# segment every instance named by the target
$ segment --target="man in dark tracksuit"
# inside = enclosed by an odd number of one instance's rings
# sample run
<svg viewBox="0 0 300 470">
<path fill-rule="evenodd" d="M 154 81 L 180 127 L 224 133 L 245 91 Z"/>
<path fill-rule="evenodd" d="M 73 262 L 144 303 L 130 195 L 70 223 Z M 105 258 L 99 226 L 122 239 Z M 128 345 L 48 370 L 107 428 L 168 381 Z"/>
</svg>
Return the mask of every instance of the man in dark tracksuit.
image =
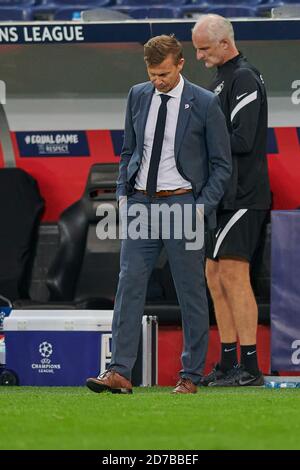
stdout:
<svg viewBox="0 0 300 470">
<path fill-rule="evenodd" d="M 217 228 L 209 232 L 206 241 L 206 277 L 214 305 L 221 341 L 221 359 L 209 375 L 202 380 L 202 385 L 217 386 L 256 386 L 264 384 L 264 378 L 258 367 L 256 348 L 256 340 L 258 313 L 257 306 L 250 282 L 250 264 L 260 239 L 263 228 L 266 222 L 271 200 L 266 154 L 267 120 L 267 100 L 263 77 L 236 48 L 232 26 L 229 20 L 217 15 L 203 15 L 192 30 L 193 41 L 198 60 L 203 60 L 207 68 L 217 66 L 217 72 L 210 89 L 218 95 L 225 115 L 230 136 L 233 167 L 231 182 L 219 207 Z M 241 364 L 238 366 L 237 351 L 237 343 L 238 339 L 241 347 Z"/>
</svg>

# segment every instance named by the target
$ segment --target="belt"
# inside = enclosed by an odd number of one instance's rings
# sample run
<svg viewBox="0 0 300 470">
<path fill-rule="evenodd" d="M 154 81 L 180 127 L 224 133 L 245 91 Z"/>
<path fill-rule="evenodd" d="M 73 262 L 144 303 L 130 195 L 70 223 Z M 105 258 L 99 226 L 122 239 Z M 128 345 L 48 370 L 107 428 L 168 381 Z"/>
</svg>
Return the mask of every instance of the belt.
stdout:
<svg viewBox="0 0 300 470">
<path fill-rule="evenodd" d="M 171 190 L 162 190 L 154 193 L 153 196 L 154 197 L 166 197 L 176 195 L 181 195 L 183 194 L 192 192 L 192 189 L 178 188 L 179 189 Z M 134 190 L 143 194 L 148 195 L 146 190 L 142 190 L 136 189 Z"/>
</svg>

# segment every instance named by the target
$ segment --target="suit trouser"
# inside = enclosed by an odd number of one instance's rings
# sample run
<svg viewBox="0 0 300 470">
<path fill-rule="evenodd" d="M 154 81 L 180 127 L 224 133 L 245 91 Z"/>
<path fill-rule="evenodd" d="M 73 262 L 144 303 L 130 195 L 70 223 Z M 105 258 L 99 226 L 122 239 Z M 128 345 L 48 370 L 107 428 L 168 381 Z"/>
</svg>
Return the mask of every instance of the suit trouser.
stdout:
<svg viewBox="0 0 300 470">
<path fill-rule="evenodd" d="M 181 358 L 182 362 L 181 376 L 189 378 L 196 384 L 200 381 L 207 351 L 209 320 L 204 271 L 204 248 L 199 249 L 186 249 L 187 240 L 185 234 L 181 235 L 178 223 L 174 224 L 175 218 L 170 221 L 165 217 L 159 226 L 153 222 L 154 217 L 148 216 L 154 204 L 159 204 L 161 210 L 162 204 L 166 204 L 165 208 L 175 204 L 177 209 L 187 217 L 184 210 L 189 204 L 195 229 L 196 206 L 193 194 L 189 193 L 161 198 L 151 198 L 141 193 L 136 192 L 127 199 L 127 209 L 125 204 L 120 210 L 120 216 L 128 234 L 127 238 L 122 240 L 120 263 L 120 271 L 118 287 L 116 296 L 112 330 L 112 356 L 110 368 L 115 370 L 130 380 L 131 372 L 136 360 L 140 335 L 148 282 L 163 245 L 166 250 L 181 310 L 184 340 L 184 345 Z M 140 208 L 144 217 L 129 216 L 128 212 Z M 137 231 L 144 234 L 140 238 L 135 239 Z M 128 217 L 124 222 L 125 211 Z"/>
</svg>

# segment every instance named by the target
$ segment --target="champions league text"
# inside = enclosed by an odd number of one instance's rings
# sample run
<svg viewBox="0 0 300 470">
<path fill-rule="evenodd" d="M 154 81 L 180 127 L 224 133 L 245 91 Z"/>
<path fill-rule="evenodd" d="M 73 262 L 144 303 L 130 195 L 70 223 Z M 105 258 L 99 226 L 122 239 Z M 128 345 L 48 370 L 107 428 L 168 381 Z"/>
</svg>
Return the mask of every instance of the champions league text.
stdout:
<svg viewBox="0 0 300 470">
<path fill-rule="evenodd" d="M 83 26 L 79 25 L 42 25 L 44 26 L 36 25 L 31 26 L 4 26 L 0 27 L 0 43 L 56 43 L 77 42 L 81 42 L 85 40 L 83 32 Z"/>
</svg>

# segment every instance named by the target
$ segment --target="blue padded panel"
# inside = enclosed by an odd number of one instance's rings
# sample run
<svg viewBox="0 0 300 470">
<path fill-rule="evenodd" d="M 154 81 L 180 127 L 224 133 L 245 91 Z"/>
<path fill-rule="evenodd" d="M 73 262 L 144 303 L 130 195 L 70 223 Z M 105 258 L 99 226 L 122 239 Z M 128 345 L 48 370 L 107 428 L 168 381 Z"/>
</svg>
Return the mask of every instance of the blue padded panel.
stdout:
<svg viewBox="0 0 300 470">
<path fill-rule="evenodd" d="M 225 4 L 212 7 L 214 6 L 204 9 L 205 13 L 213 13 L 218 14 L 225 17 L 255 17 L 256 15 L 256 9 L 257 8 L 253 7 L 240 6 L 224 5 Z"/>
<path fill-rule="evenodd" d="M 32 12 L 31 8 L 9 7 L 4 7 L 0 6 L 0 21 L 32 21 Z"/>
</svg>

